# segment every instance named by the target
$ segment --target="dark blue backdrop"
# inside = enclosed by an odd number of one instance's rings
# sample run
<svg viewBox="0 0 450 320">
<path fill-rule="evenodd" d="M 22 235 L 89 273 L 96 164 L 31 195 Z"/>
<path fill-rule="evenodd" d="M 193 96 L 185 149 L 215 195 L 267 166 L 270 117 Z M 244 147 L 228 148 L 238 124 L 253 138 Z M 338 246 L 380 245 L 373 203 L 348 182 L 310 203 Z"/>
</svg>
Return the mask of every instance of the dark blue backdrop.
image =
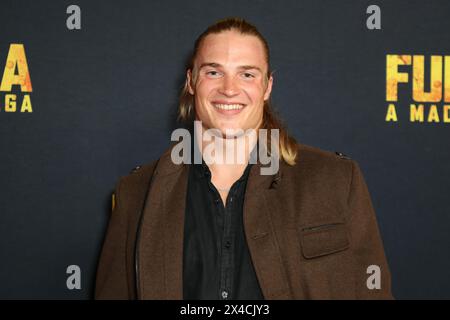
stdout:
<svg viewBox="0 0 450 320">
<path fill-rule="evenodd" d="M 450 217 L 448 197 L 450 172 L 449 123 L 418 123 L 409 121 L 409 105 L 412 101 L 411 82 L 399 85 L 398 122 L 386 122 L 386 54 L 425 55 L 425 78 L 429 79 L 429 59 L 431 55 L 450 56 L 449 19 L 450 5 L 449 1 L 343 1 L 294 0 L 290 1 L 239 0 L 163 1 L 2 1 L 0 13 L 0 72 L 4 71 L 10 43 L 24 44 L 33 90 L 30 94 L 33 113 L 5 112 L 4 101 L 7 92 L 0 93 L 0 298 L 92 298 L 98 256 L 110 210 L 110 195 L 119 176 L 126 175 L 133 167 L 156 159 L 169 144 L 179 92 L 184 80 L 184 63 L 196 37 L 215 20 L 229 16 L 241 16 L 255 24 L 271 44 L 274 75 L 273 101 L 293 134 L 301 142 L 332 151 L 341 151 L 359 162 L 371 193 L 393 278 L 393 292 L 396 298 L 450 298 L 450 232 Z M 80 266 L 82 273 L 81 290 L 68 290 L 66 286 L 66 267 L 73 264 Z M 366 9 L 372 3 L 381 8 L 381 30 L 366 29 Z M 71 3 L 81 7 L 81 30 L 68 30 L 66 9 Z M 20 102 L 24 95 L 18 86 L 13 86 Z M 411 75 L 412 68 L 405 66 L 401 70 Z M 441 113 L 444 101 L 436 105 Z"/>
</svg>

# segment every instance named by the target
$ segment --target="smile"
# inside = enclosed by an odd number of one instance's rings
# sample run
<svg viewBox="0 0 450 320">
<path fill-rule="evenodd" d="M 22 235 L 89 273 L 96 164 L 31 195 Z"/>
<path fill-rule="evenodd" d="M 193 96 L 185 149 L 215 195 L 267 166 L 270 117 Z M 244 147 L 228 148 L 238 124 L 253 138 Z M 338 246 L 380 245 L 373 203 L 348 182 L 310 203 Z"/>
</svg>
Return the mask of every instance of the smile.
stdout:
<svg viewBox="0 0 450 320">
<path fill-rule="evenodd" d="M 240 104 L 219 104 L 213 103 L 213 106 L 218 109 L 223 110 L 240 110 L 244 108 L 244 105 Z"/>
</svg>

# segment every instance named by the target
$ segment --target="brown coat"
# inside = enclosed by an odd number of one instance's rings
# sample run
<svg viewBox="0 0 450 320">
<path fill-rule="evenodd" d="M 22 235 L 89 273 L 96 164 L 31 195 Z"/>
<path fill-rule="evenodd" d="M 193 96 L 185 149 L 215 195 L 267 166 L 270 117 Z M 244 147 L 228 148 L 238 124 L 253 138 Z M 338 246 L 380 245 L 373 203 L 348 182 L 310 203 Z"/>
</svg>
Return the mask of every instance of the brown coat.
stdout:
<svg viewBox="0 0 450 320">
<path fill-rule="evenodd" d="M 362 174 L 357 163 L 347 157 L 300 144 L 298 163 L 294 167 L 281 162 L 278 174 L 271 176 L 259 175 L 260 164 L 256 164 L 251 169 L 245 195 L 244 208 L 244 226 L 247 242 L 255 269 L 265 299 L 391 299 L 390 274 L 369 193 Z M 121 178 L 116 187 L 116 204 L 109 223 L 98 267 L 95 298 L 100 299 L 133 299 L 137 297 L 141 299 L 182 299 L 182 276 L 184 215 L 188 173 L 188 165 L 176 165 L 171 162 L 170 147 L 161 157 L 159 161 L 142 167 L 129 175 Z M 368 289 L 366 282 L 369 276 L 366 269 L 371 265 L 378 265 L 381 270 L 381 289 Z M 150 192 L 146 189 L 152 179 Z M 142 220 L 138 229 L 141 210 Z M 135 249 L 136 237 L 138 244 Z"/>
</svg>

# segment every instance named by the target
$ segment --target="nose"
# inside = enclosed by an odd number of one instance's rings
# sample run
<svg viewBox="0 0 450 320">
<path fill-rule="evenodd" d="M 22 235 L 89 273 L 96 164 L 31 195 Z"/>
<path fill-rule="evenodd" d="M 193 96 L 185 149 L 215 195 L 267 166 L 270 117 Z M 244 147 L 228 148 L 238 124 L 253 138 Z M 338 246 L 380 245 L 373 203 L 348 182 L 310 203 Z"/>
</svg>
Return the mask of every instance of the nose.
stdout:
<svg viewBox="0 0 450 320">
<path fill-rule="evenodd" d="M 222 84 L 219 90 L 220 93 L 227 96 L 234 96 L 238 94 L 239 92 L 239 88 L 236 79 L 235 79 L 231 76 L 226 75 L 223 78 Z"/>
</svg>

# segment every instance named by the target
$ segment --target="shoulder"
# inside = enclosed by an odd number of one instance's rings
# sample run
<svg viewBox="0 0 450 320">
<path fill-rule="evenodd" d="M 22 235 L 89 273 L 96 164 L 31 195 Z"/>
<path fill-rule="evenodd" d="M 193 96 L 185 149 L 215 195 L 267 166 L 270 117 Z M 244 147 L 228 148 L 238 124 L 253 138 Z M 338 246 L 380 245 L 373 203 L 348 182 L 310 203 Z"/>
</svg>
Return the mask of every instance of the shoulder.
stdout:
<svg viewBox="0 0 450 320">
<path fill-rule="evenodd" d="M 358 167 L 357 162 L 347 155 L 340 151 L 328 151 L 308 145 L 298 143 L 296 164 L 292 166 L 285 164 L 283 167 L 283 176 L 290 177 L 291 182 L 297 184 L 306 182 L 310 185 L 315 185 L 320 189 L 322 186 L 324 189 L 338 187 L 347 189 L 351 181 L 354 169 Z"/>
<path fill-rule="evenodd" d="M 298 154 L 296 163 L 293 167 L 298 170 L 306 167 L 310 170 L 314 169 L 317 170 L 324 170 L 328 171 L 339 170 L 348 170 L 352 168 L 356 163 L 356 161 L 346 154 L 340 151 L 329 151 L 308 145 L 304 144 L 298 144 Z"/>
<path fill-rule="evenodd" d="M 357 162 L 342 152 L 328 151 L 302 144 L 298 145 L 298 158 L 295 165 L 291 166 L 287 165 L 283 165 L 282 178 L 282 193 L 286 200 L 292 199 L 301 207 L 305 206 L 303 213 L 303 217 L 304 223 L 311 223 L 320 220 L 324 221 L 333 219 L 343 213 L 347 212 L 348 204 L 348 200 L 353 189 L 357 187 L 354 180 L 358 178 L 359 171 Z"/>
<path fill-rule="evenodd" d="M 336 162 L 347 161 L 353 160 L 347 155 L 340 151 L 327 151 L 319 148 L 304 144 L 298 144 L 298 158 L 299 162 L 317 161 L 321 162 L 326 161 Z"/>
<path fill-rule="evenodd" d="M 144 164 L 139 164 L 131 168 L 128 174 L 120 177 L 118 183 L 121 187 L 121 190 L 124 189 L 133 194 L 138 192 L 144 189 L 146 190 L 151 179 L 153 175 L 157 173 L 159 176 L 163 176 L 169 174 L 173 171 L 179 169 L 179 166 L 172 165 L 170 158 L 172 149 L 175 144 L 171 144 L 161 155 L 159 158 L 151 162 Z"/>
<path fill-rule="evenodd" d="M 122 198 L 132 197 L 146 190 L 149 181 L 155 169 L 157 161 L 153 161 L 153 162 L 141 165 L 138 165 L 130 169 L 129 173 L 127 175 L 119 177 L 117 184 L 115 193 L 119 193 Z"/>
</svg>

